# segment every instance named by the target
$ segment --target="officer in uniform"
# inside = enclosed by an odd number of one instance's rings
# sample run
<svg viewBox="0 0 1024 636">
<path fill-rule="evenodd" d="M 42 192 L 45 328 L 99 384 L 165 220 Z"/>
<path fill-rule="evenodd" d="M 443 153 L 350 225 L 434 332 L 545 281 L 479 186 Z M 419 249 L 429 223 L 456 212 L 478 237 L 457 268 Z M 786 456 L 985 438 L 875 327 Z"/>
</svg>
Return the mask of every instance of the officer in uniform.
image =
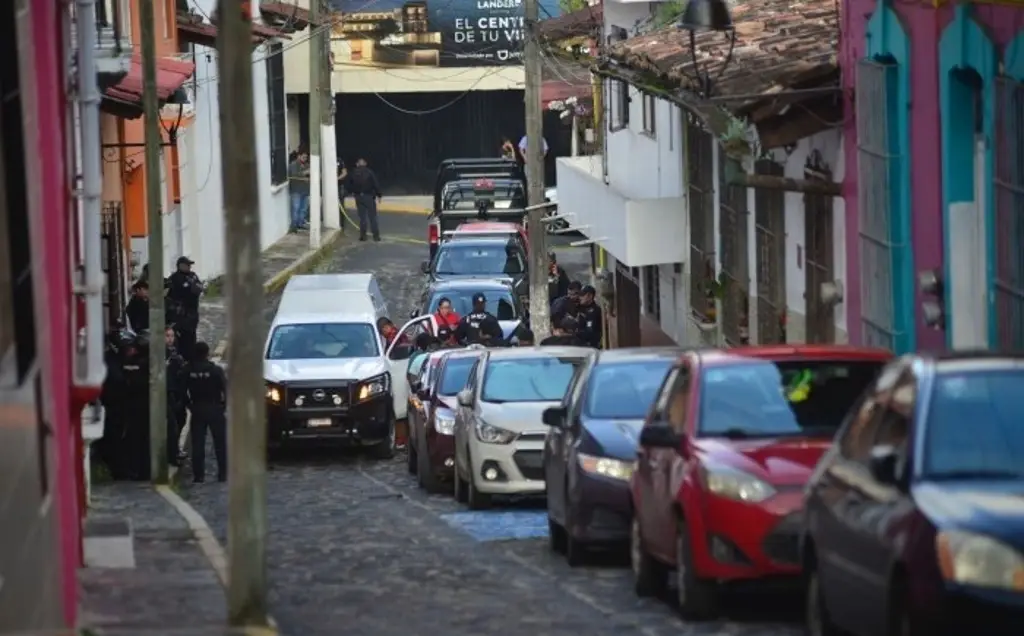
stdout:
<svg viewBox="0 0 1024 636">
<path fill-rule="evenodd" d="M 555 326 L 553 330 L 553 334 L 542 340 L 539 344 L 542 346 L 587 346 L 586 343 L 576 336 L 577 327 L 577 323 L 575 319 L 569 316 L 564 316 Z"/>
<path fill-rule="evenodd" d="M 499 345 L 503 339 L 503 334 L 500 324 L 495 316 L 486 310 L 486 299 L 483 293 L 476 293 L 472 299 L 472 312 L 462 318 L 455 330 L 455 339 L 462 344 L 482 343 L 489 345 Z"/>
<path fill-rule="evenodd" d="M 168 323 L 175 324 L 178 337 L 178 351 L 187 362 L 193 359 L 199 316 L 199 301 L 204 285 L 191 269 L 194 262 L 187 257 L 182 256 L 177 259 L 177 269 L 165 282 L 168 305 Z"/>
<path fill-rule="evenodd" d="M 186 363 L 175 348 L 175 333 L 173 325 L 168 325 L 165 332 L 166 352 L 167 436 L 167 448 L 169 465 L 180 466 L 179 436 L 186 420 Z"/>
<path fill-rule="evenodd" d="M 579 326 L 577 334 L 588 346 L 600 349 L 603 337 L 603 325 L 601 309 L 595 301 L 596 291 L 593 286 L 587 285 L 581 289 L 577 318 Z"/>
<path fill-rule="evenodd" d="M 123 413 L 121 442 L 118 446 L 116 463 L 121 473 L 114 478 L 134 480 L 148 480 L 150 476 L 149 394 L 149 331 L 143 331 L 135 335 L 134 339 L 123 347 L 122 352 L 121 374 L 123 379 L 123 392 L 120 400 Z"/>
<path fill-rule="evenodd" d="M 202 483 L 205 479 L 205 462 L 206 434 L 208 429 L 213 439 L 218 471 L 218 480 L 224 482 L 227 478 L 227 435 L 225 410 L 227 385 L 226 376 L 222 368 L 209 360 L 209 346 L 201 341 L 195 344 L 195 360 L 189 363 L 186 385 L 189 406 L 192 415 L 191 426 L 193 482 Z"/>
<path fill-rule="evenodd" d="M 124 375 L 124 354 L 126 347 L 133 346 L 134 336 L 120 327 L 107 334 L 107 347 L 104 355 L 107 373 L 102 386 L 100 401 L 104 408 L 104 426 L 103 437 L 95 446 L 100 459 L 107 467 L 113 479 L 127 479 L 127 469 L 123 462 L 124 453 L 123 444 L 126 420 L 125 403 L 127 394 Z"/>
</svg>

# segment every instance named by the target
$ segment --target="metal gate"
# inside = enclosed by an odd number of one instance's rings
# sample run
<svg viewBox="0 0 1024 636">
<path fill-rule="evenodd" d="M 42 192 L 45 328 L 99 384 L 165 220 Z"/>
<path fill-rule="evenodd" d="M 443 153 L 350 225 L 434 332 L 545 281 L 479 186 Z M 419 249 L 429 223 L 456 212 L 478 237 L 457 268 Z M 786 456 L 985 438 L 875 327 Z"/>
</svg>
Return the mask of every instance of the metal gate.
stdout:
<svg viewBox="0 0 1024 636">
<path fill-rule="evenodd" d="M 640 309 L 641 300 L 636 268 L 630 268 L 617 261 L 615 272 L 615 305 L 617 348 L 631 347 L 641 346 Z"/>
<path fill-rule="evenodd" d="M 807 193 L 804 197 L 805 239 L 805 255 L 806 343 L 830 343 L 835 341 L 834 305 L 825 303 L 822 298 L 822 283 L 834 281 L 833 262 L 834 243 L 833 226 L 833 196 Z M 805 166 L 805 178 L 813 180 L 832 181 L 831 169 L 823 163 L 819 152 L 815 150 L 810 155 Z"/>
<path fill-rule="evenodd" d="M 756 270 L 757 274 L 757 341 L 762 344 L 779 344 L 785 342 L 786 301 L 785 288 L 785 191 L 760 188 L 755 193 Z M 777 176 L 784 176 L 784 166 L 769 160 L 757 161 L 755 168 L 758 174 Z"/>
<path fill-rule="evenodd" d="M 687 114 L 687 164 L 689 199 L 689 214 L 691 238 L 690 249 L 690 279 L 689 292 L 691 309 L 698 319 L 708 321 L 712 319 L 713 299 L 709 299 L 708 281 L 715 279 L 714 229 L 713 225 L 714 205 L 713 198 L 714 192 L 713 161 L 714 139 L 691 114 Z"/>
<path fill-rule="evenodd" d="M 123 215 L 121 202 L 104 202 L 101 220 L 101 255 L 103 270 L 105 274 L 106 295 L 104 307 L 107 329 L 112 329 L 121 318 L 126 304 L 126 258 L 123 240 Z"/>
<path fill-rule="evenodd" d="M 1024 84 L 1007 77 L 1001 77 L 996 80 L 995 185 L 995 282 L 996 348 L 1018 350 L 1024 347 Z"/>
<path fill-rule="evenodd" d="M 897 334 L 894 307 L 893 280 L 893 252 L 895 248 L 892 238 L 891 176 L 894 164 L 899 161 L 896 144 L 890 129 L 889 115 L 895 100 L 896 64 L 864 59 L 858 63 L 856 94 L 856 128 L 858 143 L 858 203 L 859 233 L 863 339 L 865 345 L 894 349 Z"/>
<path fill-rule="evenodd" d="M 721 271 L 726 287 L 722 302 L 722 330 L 726 343 L 731 346 L 737 346 L 748 341 L 749 276 L 748 263 L 748 227 L 747 191 L 744 186 L 730 185 L 727 176 L 734 171 L 742 171 L 743 167 L 723 152 L 719 152 L 720 238 Z"/>
</svg>

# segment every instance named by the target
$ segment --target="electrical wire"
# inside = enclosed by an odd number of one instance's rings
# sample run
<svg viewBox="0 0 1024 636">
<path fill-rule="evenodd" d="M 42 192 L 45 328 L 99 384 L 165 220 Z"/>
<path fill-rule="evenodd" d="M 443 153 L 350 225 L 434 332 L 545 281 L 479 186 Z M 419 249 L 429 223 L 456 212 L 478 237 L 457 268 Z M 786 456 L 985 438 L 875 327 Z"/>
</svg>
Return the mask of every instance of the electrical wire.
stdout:
<svg viewBox="0 0 1024 636">
<path fill-rule="evenodd" d="M 506 69 L 508 67 L 495 67 L 492 71 L 480 76 L 476 81 L 461 93 L 443 105 L 433 108 L 420 111 L 405 109 L 393 103 L 379 93 L 372 92 L 379 100 L 392 109 L 407 115 L 422 116 L 433 114 L 444 110 L 456 104 L 464 98 L 477 86 L 485 79 Z"/>
</svg>

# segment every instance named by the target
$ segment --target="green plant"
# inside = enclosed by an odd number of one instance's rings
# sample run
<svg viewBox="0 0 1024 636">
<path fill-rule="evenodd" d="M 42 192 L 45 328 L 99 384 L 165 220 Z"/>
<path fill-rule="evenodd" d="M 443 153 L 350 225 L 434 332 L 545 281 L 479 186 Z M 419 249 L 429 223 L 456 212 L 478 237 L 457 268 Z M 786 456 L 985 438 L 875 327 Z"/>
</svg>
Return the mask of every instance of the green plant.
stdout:
<svg viewBox="0 0 1024 636">
<path fill-rule="evenodd" d="M 559 0 L 559 7 L 563 13 L 571 13 L 575 11 L 580 10 L 588 6 L 587 0 Z"/>
<path fill-rule="evenodd" d="M 720 272 L 717 279 L 711 278 L 706 282 L 708 294 L 710 298 L 721 300 L 725 297 L 726 292 L 731 282 L 729 278 L 724 272 Z"/>
<path fill-rule="evenodd" d="M 685 8 L 686 3 L 682 0 L 669 0 L 658 5 L 653 21 L 654 26 L 658 28 L 674 24 L 681 16 Z"/>
</svg>

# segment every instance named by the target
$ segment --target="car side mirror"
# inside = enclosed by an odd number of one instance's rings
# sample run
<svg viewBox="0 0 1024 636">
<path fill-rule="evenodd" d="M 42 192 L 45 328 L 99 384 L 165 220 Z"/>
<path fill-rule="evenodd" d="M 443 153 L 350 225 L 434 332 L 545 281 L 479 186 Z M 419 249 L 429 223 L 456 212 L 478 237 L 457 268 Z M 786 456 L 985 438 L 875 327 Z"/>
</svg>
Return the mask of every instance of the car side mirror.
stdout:
<svg viewBox="0 0 1024 636">
<path fill-rule="evenodd" d="M 567 410 L 561 406 L 554 406 L 544 410 L 542 414 L 542 420 L 545 425 L 556 428 L 560 428 L 564 426 L 565 420 L 567 416 Z"/>
<path fill-rule="evenodd" d="M 473 407 L 473 392 L 467 389 L 464 389 L 457 394 L 457 401 L 459 406 L 466 407 Z"/>
<path fill-rule="evenodd" d="M 430 265 L 429 261 L 423 261 L 420 265 L 420 269 L 423 274 L 429 274 L 430 272 Z"/>
<path fill-rule="evenodd" d="M 897 465 L 899 457 L 896 449 L 890 445 L 880 445 L 872 448 L 870 452 L 869 461 L 869 469 L 872 476 L 879 483 L 885 485 L 894 485 L 898 482 Z"/>
<path fill-rule="evenodd" d="M 392 360 L 406 360 L 410 358 L 415 350 L 412 344 L 399 344 L 393 348 L 389 357 Z"/>
<path fill-rule="evenodd" d="M 669 426 L 662 424 L 653 424 L 642 429 L 639 439 L 639 445 L 642 447 L 676 449 L 681 449 L 682 445 L 682 437 L 678 434 Z"/>
</svg>

